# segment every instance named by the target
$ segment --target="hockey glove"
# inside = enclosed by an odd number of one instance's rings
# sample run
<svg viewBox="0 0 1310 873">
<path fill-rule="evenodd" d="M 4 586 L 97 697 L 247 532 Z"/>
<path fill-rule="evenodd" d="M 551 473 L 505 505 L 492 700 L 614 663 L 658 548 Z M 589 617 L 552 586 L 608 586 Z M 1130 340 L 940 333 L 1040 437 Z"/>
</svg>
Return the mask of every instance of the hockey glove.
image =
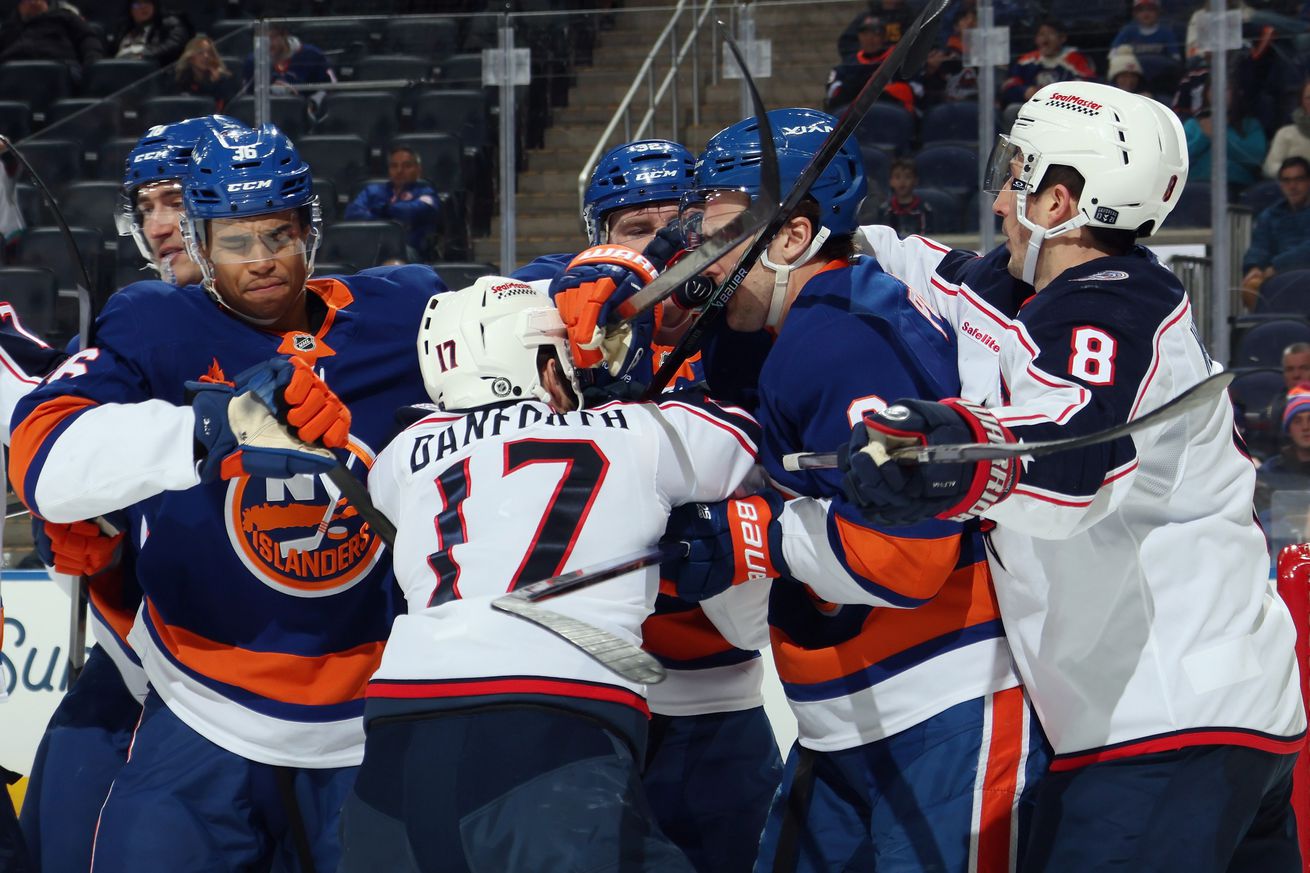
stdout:
<svg viewBox="0 0 1310 873">
<path fill-rule="evenodd" d="M 647 312 L 623 327 L 606 333 L 604 326 L 612 311 L 654 278 L 658 270 L 645 256 L 630 248 L 617 245 L 598 245 L 579 253 L 562 273 L 551 282 L 549 292 L 567 328 L 574 365 L 580 368 L 590 368 L 605 363 L 611 376 L 622 377 L 640 360 L 644 360 L 653 330 L 653 317 Z"/>
<path fill-rule="evenodd" d="M 933 517 L 960 522 L 981 513 L 1012 491 L 1018 475 L 1018 459 L 971 462 L 943 462 L 909 465 L 889 460 L 888 451 L 906 446 L 979 442 L 1014 443 L 1013 435 L 984 407 L 955 398 L 937 402 L 906 398 L 879 414 L 869 414 L 853 429 L 849 443 L 839 450 L 839 464 L 844 473 L 843 486 L 848 498 L 874 523 L 896 526 L 911 524 Z"/>
<path fill-rule="evenodd" d="M 777 492 L 766 491 L 750 497 L 710 503 L 685 504 L 672 509 L 663 540 L 667 542 L 684 542 L 687 546 L 687 555 L 661 563 L 661 578 L 673 582 L 678 597 L 694 603 L 712 597 L 737 584 L 760 578 L 775 578 L 788 574 L 782 553 L 779 518 L 785 501 Z"/>
<path fill-rule="evenodd" d="M 247 475 L 268 478 L 288 478 L 295 475 L 327 473 L 337 462 L 331 450 L 309 444 L 308 439 L 320 439 L 329 445 L 342 446 L 349 431 L 349 414 L 342 403 L 304 362 L 277 358 L 246 370 L 237 377 L 235 387 L 217 383 L 186 382 L 195 416 L 195 449 L 201 481 L 205 483 Z M 275 409 L 301 437 L 295 436 L 274 417 Z"/>
<path fill-rule="evenodd" d="M 117 527 L 118 532 L 112 535 L 105 532 L 94 521 L 79 521 L 71 523 L 50 522 L 32 515 L 32 531 L 35 549 L 42 562 L 60 573 L 73 576 L 93 576 L 118 564 L 120 554 L 118 550 L 124 536 L 125 521 Z"/>
</svg>

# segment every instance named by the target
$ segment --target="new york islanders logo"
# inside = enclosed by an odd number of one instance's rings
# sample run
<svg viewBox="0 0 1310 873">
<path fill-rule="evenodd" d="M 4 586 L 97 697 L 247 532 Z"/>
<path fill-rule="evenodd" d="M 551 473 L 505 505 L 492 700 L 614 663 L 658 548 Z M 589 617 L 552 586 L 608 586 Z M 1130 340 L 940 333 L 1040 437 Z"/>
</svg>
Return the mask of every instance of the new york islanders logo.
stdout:
<svg viewBox="0 0 1310 873">
<path fill-rule="evenodd" d="M 381 541 L 327 477 L 303 475 L 287 479 L 237 478 L 228 483 L 225 511 L 228 534 L 233 550 L 252 574 L 280 592 L 302 597 L 323 597 L 343 592 L 361 581 L 378 562 Z M 373 465 L 374 453 L 352 437 L 347 447 L 350 456 L 346 466 L 359 474 Z"/>
</svg>

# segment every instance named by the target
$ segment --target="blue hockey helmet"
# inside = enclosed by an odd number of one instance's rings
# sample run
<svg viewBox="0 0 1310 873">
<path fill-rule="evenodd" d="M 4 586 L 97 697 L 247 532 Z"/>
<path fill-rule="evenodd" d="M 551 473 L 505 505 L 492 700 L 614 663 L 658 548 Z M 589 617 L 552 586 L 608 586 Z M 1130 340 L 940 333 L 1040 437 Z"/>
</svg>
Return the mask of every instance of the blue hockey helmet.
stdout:
<svg viewBox="0 0 1310 873">
<path fill-rule="evenodd" d="M 597 245 L 606 242 L 607 229 L 605 219 L 610 212 L 622 208 L 660 202 L 676 202 L 693 188 L 695 159 L 692 153 L 682 145 L 668 140 L 650 139 L 623 144 L 605 153 L 598 162 L 585 193 L 582 216 L 590 244 Z"/>
<path fill-rule="evenodd" d="M 698 190 L 741 190 L 753 196 L 759 194 L 761 153 L 759 125 L 752 116 L 713 135 L 696 164 L 696 186 Z M 843 145 L 812 185 L 809 194 L 820 206 L 820 224 L 832 234 L 841 235 L 854 232 L 858 225 L 856 214 L 868 190 L 862 158 L 857 142 L 852 135 Z M 768 118 L 777 152 L 781 189 L 778 196 L 784 197 L 837 123 L 836 117 L 813 109 L 790 108 L 769 111 Z"/>
<path fill-rule="evenodd" d="M 312 273 L 314 257 L 320 237 L 321 215 L 313 189 L 310 167 L 299 155 L 292 141 L 274 125 L 266 124 L 257 129 L 205 131 L 196 142 L 183 186 L 185 216 L 182 225 L 189 256 L 201 269 L 206 290 L 222 304 L 221 297 L 214 288 L 210 259 L 203 254 L 209 221 L 246 218 L 292 210 L 300 212 L 302 225 L 308 230 L 302 242 L 308 270 Z"/>
<path fill-rule="evenodd" d="M 186 176 L 194 145 L 201 134 L 209 130 L 247 129 L 243 122 L 229 116 L 212 115 L 188 119 L 170 124 L 153 126 L 140 138 L 125 160 L 122 194 L 115 218 L 116 226 L 120 236 L 132 236 L 143 258 L 151 262 L 152 255 L 136 210 L 136 195 L 142 186 L 169 181 L 177 182 L 180 186 L 182 178 Z"/>
</svg>

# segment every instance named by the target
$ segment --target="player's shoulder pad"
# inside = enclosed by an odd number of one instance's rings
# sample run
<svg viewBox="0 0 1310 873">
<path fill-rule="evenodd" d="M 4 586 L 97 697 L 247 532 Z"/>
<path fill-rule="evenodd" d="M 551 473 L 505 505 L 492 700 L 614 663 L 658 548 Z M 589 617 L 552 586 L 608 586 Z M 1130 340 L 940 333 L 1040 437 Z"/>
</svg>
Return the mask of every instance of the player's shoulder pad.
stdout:
<svg viewBox="0 0 1310 873">
<path fill-rule="evenodd" d="M 761 428 L 755 418 L 745 410 L 729 404 L 715 400 L 697 386 L 693 386 L 688 388 L 667 392 L 652 401 L 662 410 L 680 408 L 691 412 L 701 418 L 707 418 L 718 424 L 740 432 L 748 439 L 753 446 L 759 446 L 762 438 Z"/>
<path fill-rule="evenodd" d="M 372 267 L 361 271 L 355 276 L 370 279 L 377 279 L 409 289 L 420 291 L 428 295 L 449 291 L 449 287 L 434 268 L 425 264 L 405 264 L 399 265 Z M 342 277 L 348 287 L 355 288 L 350 281 L 352 277 Z"/>
<path fill-rule="evenodd" d="M 399 407 L 394 414 L 394 421 L 403 430 L 415 424 L 427 416 L 441 411 L 440 407 L 431 403 L 422 403 Z"/>
</svg>

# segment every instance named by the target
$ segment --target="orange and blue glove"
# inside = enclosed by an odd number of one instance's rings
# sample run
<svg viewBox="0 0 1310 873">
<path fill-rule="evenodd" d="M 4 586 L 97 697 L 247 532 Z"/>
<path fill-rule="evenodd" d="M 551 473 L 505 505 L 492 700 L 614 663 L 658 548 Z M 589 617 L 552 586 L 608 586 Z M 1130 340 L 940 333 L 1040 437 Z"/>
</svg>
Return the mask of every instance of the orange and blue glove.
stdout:
<svg viewBox="0 0 1310 873">
<path fill-rule="evenodd" d="M 606 332 L 605 326 L 612 312 L 653 279 L 659 269 L 642 254 L 626 246 L 606 244 L 591 247 L 576 255 L 563 272 L 552 281 L 549 292 L 567 328 L 574 365 L 585 370 L 605 364 L 613 377 L 620 377 L 633 368 L 639 351 L 647 348 L 653 331 L 653 315 L 646 311 L 625 327 Z"/>
<path fill-rule="evenodd" d="M 191 404 L 195 412 L 195 449 L 200 479 L 205 483 L 247 475 L 269 478 L 287 478 L 297 474 L 324 474 L 338 463 L 330 449 L 344 447 L 349 437 L 350 411 L 302 359 L 276 358 L 250 368 L 237 376 L 234 387 L 219 383 L 186 382 Z"/>
<path fill-rule="evenodd" d="M 781 527 L 778 521 L 786 501 L 777 492 L 767 491 L 750 497 L 710 503 L 685 504 L 672 509 L 662 541 L 686 543 L 686 555 L 661 563 L 661 578 L 673 583 L 678 597 L 695 603 L 714 596 L 736 585 L 762 578 L 777 578 L 788 574 L 781 543 Z"/>
<path fill-rule="evenodd" d="M 62 523 L 52 522 L 32 515 L 32 530 L 35 549 L 41 560 L 61 574 L 76 576 L 93 576 L 116 565 L 120 557 L 119 546 L 123 542 L 126 519 L 116 526 L 119 533 L 112 535 L 107 534 L 93 521 L 81 521 Z"/>
</svg>

